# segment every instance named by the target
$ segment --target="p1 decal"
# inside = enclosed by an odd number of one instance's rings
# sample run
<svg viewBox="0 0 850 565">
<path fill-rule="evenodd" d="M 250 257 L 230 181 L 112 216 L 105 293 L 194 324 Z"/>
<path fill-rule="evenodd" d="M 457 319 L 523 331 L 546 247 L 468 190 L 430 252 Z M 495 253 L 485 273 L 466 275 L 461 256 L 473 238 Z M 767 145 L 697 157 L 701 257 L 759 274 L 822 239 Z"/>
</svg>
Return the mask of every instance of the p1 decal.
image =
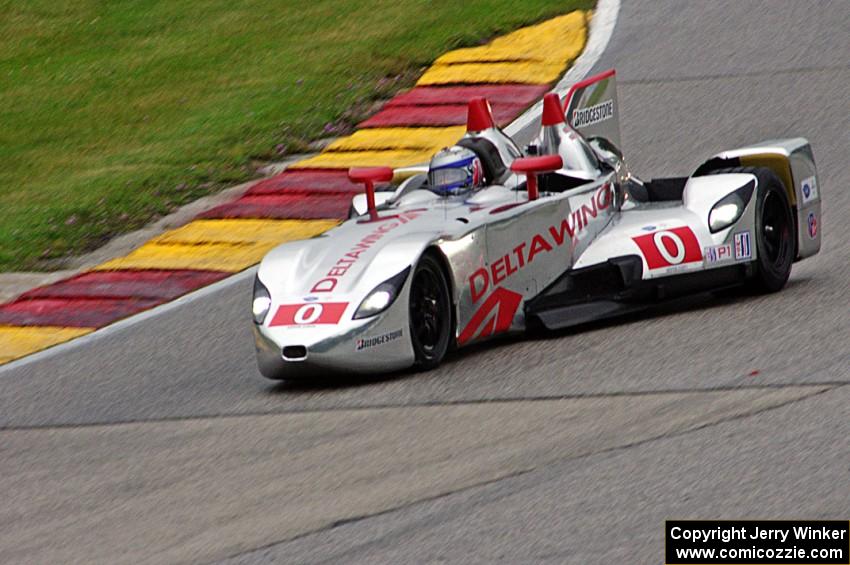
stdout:
<svg viewBox="0 0 850 565">
<path fill-rule="evenodd" d="M 735 250 L 735 260 L 749 259 L 752 258 L 752 252 L 750 235 L 749 231 L 734 234 Z"/>
<path fill-rule="evenodd" d="M 475 312 L 458 337 L 458 344 L 463 345 L 477 337 L 486 337 L 509 330 L 517 310 L 522 300 L 521 294 L 499 287 L 494 290 Z"/>
<path fill-rule="evenodd" d="M 654 233 L 638 236 L 632 238 L 640 250 L 650 270 L 671 267 L 683 264 L 702 261 L 703 257 L 698 240 L 690 228 L 686 226 L 676 228 L 659 230 Z"/>
<path fill-rule="evenodd" d="M 333 325 L 338 323 L 348 305 L 347 302 L 310 302 L 299 304 L 286 304 L 279 307 L 269 324 L 270 327 L 277 326 L 301 326 L 321 324 Z"/>
<path fill-rule="evenodd" d="M 722 244 L 704 248 L 704 252 L 705 264 L 713 264 L 732 259 L 733 255 L 732 244 Z"/>
<path fill-rule="evenodd" d="M 818 225 L 817 219 L 814 212 L 810 212 L 807 219 L 808 229 L 808 233 L 811 239 L 815 239 L 817 235 Z"/>
</svg>

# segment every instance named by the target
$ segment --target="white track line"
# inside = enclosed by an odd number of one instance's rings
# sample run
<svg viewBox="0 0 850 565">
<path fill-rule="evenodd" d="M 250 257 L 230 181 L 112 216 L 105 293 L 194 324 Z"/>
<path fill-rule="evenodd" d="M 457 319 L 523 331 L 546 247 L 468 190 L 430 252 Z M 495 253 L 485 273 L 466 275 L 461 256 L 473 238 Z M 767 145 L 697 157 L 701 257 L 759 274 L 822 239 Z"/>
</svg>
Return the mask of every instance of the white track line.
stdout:
<svg viewBox="0 0 850 565">
<path fill-rule="evenodd" d="M 242 282 L 256 274 L 257 265 L 225 279 L 187 294 L 177 299 L 121 320 L 80 337 L 54 346 L 0 366 L 0 374 L 58 355 L 75 348 L 84 346 L 160 315 L 196 301 L 221 290 Z M 571 85 L 585 77 L 598 61 L 605 50 L 612 35 L 620 9 L 620 0 L 599 0 L 591 21 L 588 41 L 584 50 L 561 80 L 554 87 L 553 92 L 563 95 Z M 504 129 L 507 134 L 513 136 L 535 124 L 535 120 L 539 120 L 542 112 L 542 99 Z M 246 324 L 247 322 L 248 301 L 246 297 Z"/>
</svg>

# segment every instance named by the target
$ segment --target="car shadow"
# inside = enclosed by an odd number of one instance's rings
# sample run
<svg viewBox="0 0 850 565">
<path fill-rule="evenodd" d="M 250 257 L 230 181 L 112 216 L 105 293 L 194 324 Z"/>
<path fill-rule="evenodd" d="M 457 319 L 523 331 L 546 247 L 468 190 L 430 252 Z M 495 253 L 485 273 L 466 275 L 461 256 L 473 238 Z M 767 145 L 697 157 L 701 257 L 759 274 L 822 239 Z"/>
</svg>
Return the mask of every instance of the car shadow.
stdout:
<svg viewBox="0 0 850 565">
<path fill-rule="evenodd" d="M 349 375 L 345 374 L 330 375 L 313 380 L 298 380 L 274 382 L 266 391 L 271 394 L 284 394 L 288 395 L 311 394 L 318 392 L 348 389 L 354 389 L 416 377 L 426 373 L 408 369 L 388 373 L 371 375 L 353 374 Z"/>
<path fill-rule="evenodd" d="M 721 307 L 745 303 L 771 296 L 763 294 L 754 293 L 742 288 L 731 288 L 693 294 L 649 305 L 644 309 L 589 322 L 557 330 L 535 329 L 527 334 L 529 339 L 543 340 L 550 339 L 559 339 L 573 335 L 580 334 L 657 319 L 676 314 L 703 311 L 709 311 Z M 783 291 L 798 287 L 804 287 L 810 282 L 808 278 L 789 280 Z"/>
<path fill-rule="evenodd" d="M 752 301 L 767 296 L 752 293 L 740 288 L 711 291 L 686 296 L 651 305 L 642 310 L 618 315 L 557 330 L 548 330 L 544 328 L 534 328 L 523 334 L 496 337 L 487 341 L 450 351 L 439 368 L 431 371 L 420 371 L 406 369 L 384 374 L 368 375 L 331 375 L 320 380 L 302 381 L 282 381 L 272 384 L 266 391 L 271 394 L 295 395 L 363 388 L 375 385 L 428 376 L 439 378 L 450 378 L 457 363 L 470 360 L 480 355 L 487 355 L 505 346 L 526 341 L 556 340 L 607 329 L 651 320 L 675 314 L 702 311 Z M 811 282 L 807 276 L 789 280 L 784 290 L 805 287 Z"/>
</svg>

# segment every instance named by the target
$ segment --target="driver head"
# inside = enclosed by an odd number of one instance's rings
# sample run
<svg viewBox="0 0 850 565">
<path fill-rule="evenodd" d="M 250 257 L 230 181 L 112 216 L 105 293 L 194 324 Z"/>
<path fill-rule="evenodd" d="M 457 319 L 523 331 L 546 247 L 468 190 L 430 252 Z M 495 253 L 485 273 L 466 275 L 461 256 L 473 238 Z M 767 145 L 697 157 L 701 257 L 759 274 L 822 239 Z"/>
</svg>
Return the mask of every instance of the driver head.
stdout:
<svg viewBox="0 0 850 565">
<path fill-rule="evenodd" d="M 442 196 L 459 195 L 476 190 L 483 185 L 484 175 L 481 161 L 474 151 L 460 146 L 453 146 L 441 150 L 432 157 L 429 167 L 428 178 L 430 190 Z"/>
</svg>

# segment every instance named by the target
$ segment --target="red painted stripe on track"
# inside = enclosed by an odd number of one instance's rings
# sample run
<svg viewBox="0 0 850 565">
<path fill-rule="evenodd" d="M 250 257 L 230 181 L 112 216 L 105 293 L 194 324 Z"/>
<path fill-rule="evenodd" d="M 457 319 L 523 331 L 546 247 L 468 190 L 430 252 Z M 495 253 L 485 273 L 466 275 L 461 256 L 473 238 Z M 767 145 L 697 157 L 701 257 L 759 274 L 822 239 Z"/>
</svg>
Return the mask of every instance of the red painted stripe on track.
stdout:
<svg viewBox="0 0 850 565">
<path fill-rule="evenodd" d="M 39 298 L 28 300 L 18 300 L 0 307 L 0 325 L 29 326 L 102 327 L 120 319 L 150 308 L 166 301 L 166 299 L 137 298 L 95 299 L 63 298 Z"/>
<path fill-rule="evenodd" d="M 452 105 L 414 106 L 401 106 L 387 107 L 357 126 L 361 128 L 415 126 L 443 126 L 462 125 L 466 124 L 468 106 L 464 104 L 456 104 Z M 500 126 L 506 125 L 519 115 L 528 106 L 524 104 L 517 105 L 491 104 L 494 118 Z"/>
<path fill-rule="evenodd" d="M 306 194 L 301 192 L 291 193 L 281 193 L 273 194 L 247 195 L 235 201 L 219 206 L 201 215 L 202 218 L 252 218 L 285 219 L 347 219 L 351 201 L 351 193 L 320 193 Z"/>
<path fill-rule="evenodd" d="M 392 99 L 376 114 L 358 125 L 362 128 L 415 126 L 442 126 L 461 125 L 466 124 L 467 104 L 470 99 L 477 97 L 485 97 L 490 101 L 496 122 L 501 126 L 508 124 L 549 89 L 548 85 L 510 85 L 479 85 L 442 87 L 436 86 L 427 86 L 417 87 Z"/>
<path fill-rule="evenodd" d="M 485 84 L 479 85 L 441 87 L 437 86 L 424 86 L 416 87 L 405 93 L 399 94 L 389 101 L 384 107 L 403 106 L 465 104 L 473 97 L 485 97 L 493 104 L 530 105 L 551 88 L 547 85 L 507 84 Z"/>
<path fill-rule="evenodd" d="M 50 285 L 34 289 L 20 296 L 17 301 L 22 301 L 39 298 L 137 298 L 171 300 L 198 288 L 211 284 L 228 276 L 228 272 L 197 270 L 128 270 L 126 271 L 90 271 Z"/>
<path fill-rule="evenodd" d="M 363 191 L 362 186 L 353 183 L 349 180 L 345 169 L 291 169 L 283 172 L 273 177 L 259 182 L 246 192 L 246 195 L 276 194 L 283 190 L 290 191 L 299 191 L 312 193 L 317 192 L 337 192 L 358 193 Z"/>
</svg>

